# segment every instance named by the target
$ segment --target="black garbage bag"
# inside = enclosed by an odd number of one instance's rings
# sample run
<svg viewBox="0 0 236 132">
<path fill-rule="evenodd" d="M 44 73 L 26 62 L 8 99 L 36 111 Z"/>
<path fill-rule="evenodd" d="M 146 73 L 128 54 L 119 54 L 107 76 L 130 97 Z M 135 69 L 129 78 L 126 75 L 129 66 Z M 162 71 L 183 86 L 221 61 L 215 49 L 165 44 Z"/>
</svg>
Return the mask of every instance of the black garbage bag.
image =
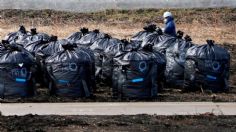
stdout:
<svg viewBox="0 0 236 132">
<path fill-rule="evenodd" d="M 48 81 L 49 79 L 46 73 L 44 72 L 47 71 L 45 62 L 46 59 L 51 56 L 58 53 L 59 52 L 64 51 L 64 47 L 63 49 L 62 45 L 70 44 L 72 45 L 72 43 L 70 43 L 67 39 L 57 40 L 57 36 L 52 36 L 51 39 L 50 43 L 43 45 L 37 53 L 37 55 L 36 53 L 37 58 L 41 58 L 37 60 L 40 60 L 40 69 L 37 71 L 41 73 L 39 75 L 40 80 L 40 84 L 43 86 L 48 86 Z M 90 54 L 92 54 L 91 52 Z"/>
<path fill-rule="evenodd" d="M 2 42 L 0 44 L 0 57 L 5 54 L 6 51 L 7 53 L 7 47 L 5 46 L 9 45 L 9 42 L 6 40 L 2 40 Z"/>
<path fill-rule="evenodd" d="M 63 51 L 62 45 L 65 44 L 69 43 L 68 42 L 66 39 L 58 40 L 57 41 L 57 36 L 51 36 L 51 39 L 49 43 L 43 44 L 38 44 L 38 46 L 39 46 L 37 51 L 35 51 L 35 54 L 38 66 L 37 75 L 37 82 L 43 87 L 47 87 L 49 82 L 48 81 L 49 79 L 46 72 L 47 71 L 45 62 L 46 58 L 47 58 L 61 51 Z M 35 46 L 37 46 L 36 44 Z"/>
<path fill-rule="evenodd" d="M 90 49 L 94 51 L 104 51 L 106 49 L 110 46 L 117 45 L 117 43 L 120 44 L 122 43 L 121 40 L 114 38 L 113 39 L 110 35 L 106 34 L 105 33 L 104 37 L 97 40 L 90 46 Z"/>
<path fill-rule="evenodd" d="M 50 56 L 52 56 L 52 55 L 57 53 L 58 52 L 62 51 L 65 49 L 61 46 L 64 44 L 70 43 L 69 42 L 67 39 L 57 40 L 57 36 L 55 39 L 57 41 L 52 41 L 46 45 L 42 46 L 38 52 L 37 51 L 37 55 L 38 55 L 45 59 Z"/>
<path fill-rule="evenodd" d="M 24 45 L 24 48 L 30 52 L 35 55 L 36 53 L 37 55 L 37 52 L 41 50 L 42 47 L 46 47 L 44 45 L 49 43 L 50 42 L 54 40 L 54 38 L 58 39 L 57 38 L 56 36 L 49 36 L 48 34 L 42 33 L 38 33 L 36 28 L 32 28 L 30 33 L 28 33 L 28 37 L 26 38 L 23 47 Z"/>
<path fill-rule="evenodd" d="M 122 98 L 152 98 L 157 96 L 157 92 L 158 88 L 157 83 L 157 71 L 158 63 L 155 61 L 157 60 L 154 55 L 147 52 L 142 51 L 138 51 L 134 49 L 130 51 L 121 52 L 116 55 L 113 61 L 114 61 L 114 66 L 113 70 L 112 83 L 113 96 L 115 97 Z"/>
<path fill-rule="evenodd" d="M 130 51 L 134 49 L 140 49 L 141 43 L 143 42 L 137 41 L 128 41 L 127 39 L 123 39 L 121 40 L 123 44 L 122 45 L 122 49 L 125 51 Z"/>
<path fill-rule="evenodd" d="M 37 32 L 37 29 L 36 28 L 32 28 L 28 34 L 27 40 L 29 44 L 30 43 L 40 41 L 43 43 L 48 43 L 50 41 L 51 37 L 52 36 L 47 35 L 49 34 Z"/>
<path fill-rule="evenodd" d="M 185 39 L 177 38 L 173 45 L 166 50 L 166 58 L 167 62 L 165 72 L 166 81 L 167 85 L 176 87 L 182 87 L 183 85 L 184 77 L 184 73 L 185 57 L 186 53 L 189 48 L 193 46 L 193 42 L 192 44 L 191 39 L 187 34 L 185 37 Z"/>
<path fill-rule="evenodd" d="M 30 31 L 30 32 L 24 30 L 26 29 L 22 26 L 21 26 L 18 32 L 13 33 L 9 33 L 11 34 L 4 39 L 8 41 L 9 41 L 10 45 L 12 42 L 13 44 L 17 43 L 17 44 L 22 46 L 24 47 L 31 52 L 32 49 L 27 47 L 31 47 L 31 45 L 35 45 L 43 43 L 48 43 L 50 41 L 51 37 L 48 35 L 44 33 L 38 33 L 36 28 L 32 28 Z"/>
<path fill-rule="evenodd" d="M 145 38 L 141 45 L 142 48 L 146 46 L 147 45 L 151 44 L 153 45 L 153 49 L 156 51 L 158 51 L 164 54 L 165 54 L 167 48 L 172 47 L 176 40 L 176 39 L 181 38 L 182 38 L 183 34 L 183 32 L 179 31 L 177 33 L 177 37 L 172 36 L 165 34 L 162 33 L 161 29 L 158 29 L 156 33 L 151 34 Z"/>
<path fill-rule="evenodd" d="M 41 41 L 43 40 L 33 41 L 28 43 L 24 45 L 24 48 L 30 52 L 37 57 L 41 57 L 43 49 L 46 49 L 48 45 L 49 47 L 50 43 L 51 45 L 57 42 L 58 40 L 57 41 L 57 36 L 53 36 L 53 34 L 48 41 Z"/>
<path fill-rule="evenodd" d="M 89 47 L 97 40 L 101 38 L 104 38 L 105 36 L 105 34 L 100 32 L 98 29 L 96 29 L 92 31 L 81 37 L 79 41 L 78 39 L 78 43 L 75 43 L 79 45 L 77 46 L 84 47 Z"/>
<path fill-rule="evenodd" d="M 80 53 L 84 53 L 82 54 L 78 54 L 81 55 L 86 54 L 86 60 L 83 61 L 88 61 L 89 59 L 89 67 L 88 65 L 87 69 L 88 67 L 90 72 L 88 73 L 87 73 L 90 79 L 90 84 L 92 89 L 93 87 L 93 91 L 96 91 L 96 82 L 95 71 L 96 73 L 95 64 L 95 56 L 93 51 L 88 48 L 82 47 L 78 47 L 78 45 L 75 46 L 78 48 L 75 48 L 76 52 Z M 69 44 L 71 44 L 71 43 L 69 41 Z M 73 46 L 74 45 L 76 44 L 72 44 Z M 83 59 L 85 59 L 84 57 Z"/>
<path fill-rule="evenodd" d="M 13 44 L 9 45 L 4 45 L 6 46 L 5 51 L 0 57 L 0 73 L 1 71 L 0 78 L 0 98 L 7 98 L 22 97 L 26 97 L 33 96 L 35 93 L 35 79 L 36 63 L 34 57 L 26 50 L 20 46 L 16 44 Z"/>
<path fill-rule="evenodd" d="M 88 56 L 90 63 L 89 61 L 90 66 L 89 64 L 90 73 L 91 85 L 91 89 L 92 87 L 94 92 L 95 91 L 97 90 L 96 83 L 96 79 L 95 74 L 96 70 L 95 65 L 95 56 L 93 51 L 87 48 L 82 47 L 78 47 L 77 46 L 76 51 L 81 52 L 82 52 L 87 55 L 87 58 Z"/>
<path fill-rule="evenodd" d="M 76 32 L 72 34 L 68 37 L 67 38 L 68 41 L 72 43 L 77 43 L 78 45 L 80 38 L 81 40 L 81 37 L 89 33 L 89 32 L 88 28 L 84 28 L 86 27 L 82 28 L 81 27 L 80 32 Z"/>
<path fill-rule="evenodd" d="M 111 45 L 106 48 L 105 47 L 104 53 L 101 58 L 101 64 L 102 64 L 100 72 L 100 79 L 99 77 L 100 81 L 107 83 L 105 84 L 109 86 L 113 85 L 112 84 L 112 80 L 113 68 L 113 59 L 117 53 L 122 52 L 121 50 L 123 47 L 123 43 L 121 41 L 117 41 L 117 43 L 113 45 Z"/>
<path fill-rule="evenodd" d="M 214 44 L 214 41 L 210 40 L 207 40 L 207 44 L 206 45 L 194 46 L 189 49 L 188 50 L 186 54 L 185 70 L 184 81 L 184 86 L 186 90 L 206 90 L 204 89 L 210 90 L 213 92 L 227 91 L 229 90 L 228 83 L 229 76 L 230 60 L 230 56 L 229 52 L 225 49 L 218 46 L 218 45 Z"/>
<path fill-rule="evenodd" d="M 19 28 L 20 29 L 16 32 L 9 33 L 5 38 L 4 40 L 8 41 L 11 45 L 12 43 L 15 44 L 15 43 L 19 44 L 23 44 L 25 39 L 28 37 L 28 31 L 26 31 L 25 27 L 21 25 Z"/>
<path fill-rule="evenodd" d="M 116 38 L 116 43 L 114 43 L 111 45 L 107 46 L 104 50 L 104 52 L 100 59 L 101 61 L 100 66 L 101 64 L 100 77 L 99 79 L 104 82 L 109 86 L 112 85 L 112 81 L 113 67 L 113 59 L 115 56 L 115 55 L 120 53 L 124 51 L 131 51 L 133 49 L 138 49 L 140 46 L 140 42 L 136 41 L 134 41 L 130 42 L 125 39 L 121 40 L 117 40 Z"/>
<path fill-rule="evenodd" d="M 160 28 L 156 28 L 158 29 L 156 31 L 151 33 L 144 38 L 142 42 L 140 47 L 141 49 L 146 47 L 147 46 L 152 45 L 156 45 L 162 41 L 167 40 L 165 39 L 171 38 L 171 36 L 164 34 Z"/>
<path fill-rule="evenodd" d="M 137 33 L 131 38 L 131 41 L 136 41 L 141 42 L 149 35 L 155 32 L 157 28 L 155 24 L 151 24 L 149 25 L 148 25 L 143 28 L 144 30 Z"/>
<path fill-rule="evenodd" d="M 31 31 L 32 35 L 31 35 L 26 39 L 27 41 L 28 42 L 24 44 L 23 47 L 35 56 L 37 64 L 37 71 L 36 82 L 42 86 L 40 87 L 45 87 L 47 82 L 47 81 L 45 77 L 45 72 L 43 66 L 44 68 L 44 60 L 45 58 L 40 54 L 41 50 L 45 47 L 47 47 L 50 42 L 52 43 L 56 41 L 57 40 L 57 36 L 50 36 L 49 39 L 47 34 L 40 33 L 36 33 L 36 34 Z"/>
<path fill-rule="evenodd" d="M 154 50 L 153 47 L 153 46 L 154 45 L 150 44 L 148 45 L 147 45 L 140 50 L 150 53 L 149 54 L 155 55 L 154 56 L 155 60 L 158 65 L 157 70 L 157 80 L 158 88 L 158 92 L 161 92 L 162 88 L 163 89 L 165 81 L 165 70 L 167 61 L 165 55 L 159 52 Z"/>
<path fill-rule="evenodd" d="M 38 55 L 45 59 L 53 55 L 58 53 L 59 52 L 65 51 L 64 50 L 63 45 L 74 45 L 72 46 L 76 45 L 76 44 L 69 42 L 67 39 L 57 40 L 57 36 L 54 36 L 51 41 L 51 42 L 46 45 L 43 46 L 37 54 Z M 81 47 L 78 49 L 82 50 L 86 50 L 87 54 L 89 54 L 91 58 L 93 61 L 93 63 L 95 63 L 94 54 L 91 50 L 86 48 Z M 77 46 L 76 50 L 78 48 Z"/>
<path fill-rule="evenodd" d="M 58 53 L 59 52 L 64 51 L 63 45 L 76 45 L 76 44 L 69 42 L 67 39 L 57 40 L 57 38 L 55 35 L 54 37 L 51 41 L 51 42 L 46 45 L 43 46 L 37 54 L 43 58 L 46 59 L 46 58 Z M 78 48 L 81 50 L 86 50 L 86 52 L 89 56 L 90 54 L 90 58 L 94 61 L 92 62 L 95 63 L 94 54 L 91 50 L 86 48 L 80 47 Z"/>
<path fill-rule="evenodd" d="M 94 52 L 95 58 L 96 74 L 97 82 L 98 82 L 102 81 L 108 83 L 106 84 L 111 84 L 112 71 L 112 67 L 113 63 L 112 64 L 112 59 L 114 55 L 118 51 L 114 51 L 115 47 L 116 47 L 121 44 L 122 44 L 122 41 L 118 39 L 114 38 L 107 34 L 105 34 L 105 37 L 100 39 L 99 39 L 93 43 L 90 47 L 90 49 Z"/>
<path fill-rule="evenodd" d="M 94 86 L 93 81 L 91 78 L 92 73 L 91 68 L 92 62 L 91 58 L 90 53 L 87 53 L 86 50 L 81 49 L 74 45 L 69 43 L 62 45 L 63 50 L 54 54 L 46 59 L 46 66 L 48 74 L 50 78 L 49 89 L 50 87 L 51 94 L 55 94 L 59 96 L 74 97 L 88 97 L 92 95 L 93 90 L 92 86 Z"/>
</svg>

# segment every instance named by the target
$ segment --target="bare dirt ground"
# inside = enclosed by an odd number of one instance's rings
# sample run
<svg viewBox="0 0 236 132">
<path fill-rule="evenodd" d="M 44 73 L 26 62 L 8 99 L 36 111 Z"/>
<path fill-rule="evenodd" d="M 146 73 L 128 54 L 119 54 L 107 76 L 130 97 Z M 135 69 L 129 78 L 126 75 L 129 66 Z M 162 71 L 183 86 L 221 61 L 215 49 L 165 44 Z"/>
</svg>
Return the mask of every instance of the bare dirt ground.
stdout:
<svg viewBox="0 0 236 132">
<path fill-rule="evenodd" d="M 29 115 L 21 117 L 13 116 L 8 117 L 0 116 L 0 131 L 182 131 L 235 131 L 236 127 L 236 116 L 215 116 L 210 113 L 204 115 L 198 116 L 161 116 L 151 115 L 121 116 L 45 116 Z M 17 30 L 18 26 L 22 24 L 29 28 L 33 26 L 38 28 L 40 32 L 57 35 L 61 38 L 64 38 L 83 27 L 87 27 L 90 29 L 99 29 L 103 32 L 110 33 L 113 37 L 122 38 L 128 38 L 137 32 L 141 30 L 144 25 L 151 22 L 157 23 L 157 25 L 163 26 L 161 18 L 162 14 L 165 10 L 157 10 L 152 9 L 148 10 L 120 11 L 112 10 L 96 13 L 90 13 L 86 14 L 80 13 L 57 12 L 49 10 L 39 11 L 0 10 L 0 38 L 4 38 L 4 36 L 10 32 Z M 177 28 L 192 36 L 193 42 L 200 44 L 204 44 L 206 39 L 212 39 L 229 50 L 231 54 L 231 74 L 230 83 L 231 91 L 228 93 L 222 93 L 214 94 L 208 91 L 193 93 L 183 93 L 180 89 L 167 88 L 160 94 L 157 99 L 149 100 L 144 101 L 203 101 L 226 102 L 236 102 L 236 39 L 235 35 L 236 29 L 236 9 L 224 8 L 218 9 L 171 9 L 176 18 Z M 112 102 L 121 101 L 112 99 L 109 87 L 98 85 L 99 89 L 94 98 L 88 99 L 70 99 L 55 97 L 50 97 L 46 88 L 39 88 L 37 96 L 27 99 L 5 100 L 0 102 L 103 102 L 110 101 Z M 127 101 L 138 101 L 136 100 L 124 100 Z"/>
<path fill-rule="evenodd" d="M 46 131 L 115 131 L 113 132 L 122 131 L 156 131 L 165 132 L 174 131 L 181 132 L 186 131 L 197 132 L 201 131 L 214 132 L 220 132 L 224 131 L 231 132 L 235 131 L 236 127 L 236 116 L 215 116 L 207 112 L 206 114 L 198 116 L 166 116 L 146 115 L 124 116 L 126 115 L 116 116 L 44 116 L 30 115 L 19 117 L 15 116 L 11 116 L 5 117 L 0 116 L 0 132 L 11 131 L 37 131 L 41 132 Z"/>
</svg>

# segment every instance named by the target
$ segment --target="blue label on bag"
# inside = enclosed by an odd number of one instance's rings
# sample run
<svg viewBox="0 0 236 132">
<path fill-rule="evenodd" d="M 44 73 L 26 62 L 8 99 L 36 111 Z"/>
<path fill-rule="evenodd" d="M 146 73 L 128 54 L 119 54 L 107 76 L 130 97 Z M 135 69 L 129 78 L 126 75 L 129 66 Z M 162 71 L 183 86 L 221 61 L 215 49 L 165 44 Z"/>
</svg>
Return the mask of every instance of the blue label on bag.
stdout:
<svg viewBox="0 0 236 132">
<path fill-rule="evenodd" d="M 63 84 L 68 84 L 70 82 L 67 80 L 58 80 L 58 83 Z"/>
<path fill-rule="evenodd" d="M 139 82 L 143 82 L 145 80 L 142 78 L 136 78 L 138 79 L 133 79 L 132 82 L 135 83 Z"/>
<path fill-rule="evenodd" d="M 76 72 L 78 69 L 78 65 L 75 63 L 61 63 L 59 66 L 59 71 L 62 72 L 68 72 L 68 71 L 72 72 Z"/>
<path fill-rule="evenodd" d="M 20 78 L 16 78 L 15 81 L 21 83 L 25 83 L 26 81 L 26 79 Z"/>
<path fill-rule="evenodd" d="M 217 78 L 217 77 L 209 75 L 207 75 L 207 78 L 212 80 L 216 80 Z"/>
</svg>

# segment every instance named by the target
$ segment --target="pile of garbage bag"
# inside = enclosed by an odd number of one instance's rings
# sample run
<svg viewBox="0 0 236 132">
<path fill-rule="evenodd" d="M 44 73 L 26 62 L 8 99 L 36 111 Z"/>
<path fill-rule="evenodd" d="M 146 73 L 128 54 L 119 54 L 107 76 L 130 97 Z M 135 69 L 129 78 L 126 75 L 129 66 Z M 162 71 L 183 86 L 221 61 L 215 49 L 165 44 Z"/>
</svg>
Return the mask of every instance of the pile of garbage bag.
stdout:
<svg viewBox="0 0 236 132">
<path fill-rule="evenodd" d="M 133 49 L 129 51 L 124 51 L 114 57 L 114 64 L 112 80 L 113 84 L 112 87 L 113 92 L 113 96 L 119 98 L 149 98 L 156 97 L 158 91 L 157 78 L 158 72 L 157 74 L 158 64 L 157 59 L 155 55 L 151 53 L 139 50 Z"/>
<path fill-rule="evenodd" d="M 57 36 L 37 32 L 35 27 L 28 32 L 24 26 L 20 26 L 18 31 L 8 34 L 0 44 L 0 68 L 1 72 L 0 79 L 0 98 L 13 97 L 26 97 L 35 95 L 36 86 L 47 87 L 52 95 L 71 97 L 91 97 L 97 89 L 96 84 L 102 83 L 111 87 L 112 95 L 117 98 L 156 98 L 163 88 L 170 87 L 184 88 L 185 91 L 210 90 L 213 92 L 223 92 L 229 90 L 228 84 L 230 63 L 230 55 L 227 50 L 221 47 L 211 40 L 207 40 L 207 44 L 203 45 L 197 45 L 193 43 L 191 37 L 187 35 L 184 38 L 184 33 L 180 31 L 177 32 L 177 36 L 171 36 L 164 33 L 155 24 L 151 24 L 144 27 L 143 30 L 135 34 L 130 40 L 114 38 L 106 33 L 101 32 L 97 29 L 91 31 L 87 28 L 82 28 L 65 39 L 58 39 Z"/>
<path fill-rule="evenodd" d="M 2 52 L 0 58 L 0 73 L 1 71 L 0 78 L 0 98 L 22 97 L 26 97 L 33 96 L 35 93 L 36 88 L 35 85 L 36 85 L 35 78 L 36 66 L 36 62 L 33 56 L 26 50 L 20 46 L 16 44 L 11 44 L 4 43 L 5 48 Z"/>
<path fill-rule="evenodd" d="M 113 65 L 112 61 L 114 56 L 119 50 L 119 48 L 115 48 L 123 44 L 121 40 L 114 38 L 107 34 L 105 34 L 104 38 L 101 38 L 95 41 L 90 47 L 90 49 L 94 52 L 95 58 L 96 76 L 97 82 L 102 81 L 107 83 L 112 84 L 111 80 L 112 74 L 112 65 Z"/>
<path fill-rule="evenodd" d="M 50 56 L 45 60 L 47 72 L 50 79 L 49 80 L 49 87 L 51 94 L 55 94 L 60 96 L 79 97 L 87 97 L 91 96 L 95 85 L 92 76 L 94 71 L 92 70 L 93 66 L 92 65 L 94 60 L 90 54 L 88 54 L 87 49 L 79 48 L 77 48 L 77 45 L 72 44 L 68 42 L 61 45 L 63 49 L 55 54 L 51 56 Z"/>
<path fill-rule="evenodd" d="M 177 86 L 179 87 L 183 86 L 184 77 L 185 63 L 185 56 L 188 49 L 193 46 L 193 42 L 192 44 L 191 39 L 188 35 L 184 38 L 186 39 L 179 38 L 177 37 L 170 47 L 166 49 L 166 59 L 167 61 L 165 71 L 166 83 L 173 86 Z"/>
<path fill-rule="evenodd" d="M 215 44 L 215 42 L 211 40 L 207 40 L 207 44 L 203 45 L 197 45 L 192 47 L 188 49 L 186 55 L 184 80 L 185 80 L 184 86 L 186 90 L 194 91 L 197 90 L 206 90 L 204 89 L 210 90 L 214 92 L 227 91 L 229 90 L 228 83 L 229 76 L 230 60 L 230 56 L 229 52 L 225 49 L 220 47 L 220 46 Z"/>
</svg>

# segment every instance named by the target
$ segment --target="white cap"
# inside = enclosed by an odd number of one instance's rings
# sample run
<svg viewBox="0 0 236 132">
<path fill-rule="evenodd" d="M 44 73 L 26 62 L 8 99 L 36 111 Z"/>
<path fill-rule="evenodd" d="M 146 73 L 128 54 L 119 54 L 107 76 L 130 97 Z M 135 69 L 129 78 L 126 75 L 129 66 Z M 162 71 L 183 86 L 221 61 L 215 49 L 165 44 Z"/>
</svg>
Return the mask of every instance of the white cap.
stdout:
<svg viewBox="0 0 236 132">
<path fill-rule="evenodd" d="M 163 15 L 163 18 L 170 17 L 172 17 L 172 13 L 167 11 L 167 13 L 166 11 Z"/>
</svg>

